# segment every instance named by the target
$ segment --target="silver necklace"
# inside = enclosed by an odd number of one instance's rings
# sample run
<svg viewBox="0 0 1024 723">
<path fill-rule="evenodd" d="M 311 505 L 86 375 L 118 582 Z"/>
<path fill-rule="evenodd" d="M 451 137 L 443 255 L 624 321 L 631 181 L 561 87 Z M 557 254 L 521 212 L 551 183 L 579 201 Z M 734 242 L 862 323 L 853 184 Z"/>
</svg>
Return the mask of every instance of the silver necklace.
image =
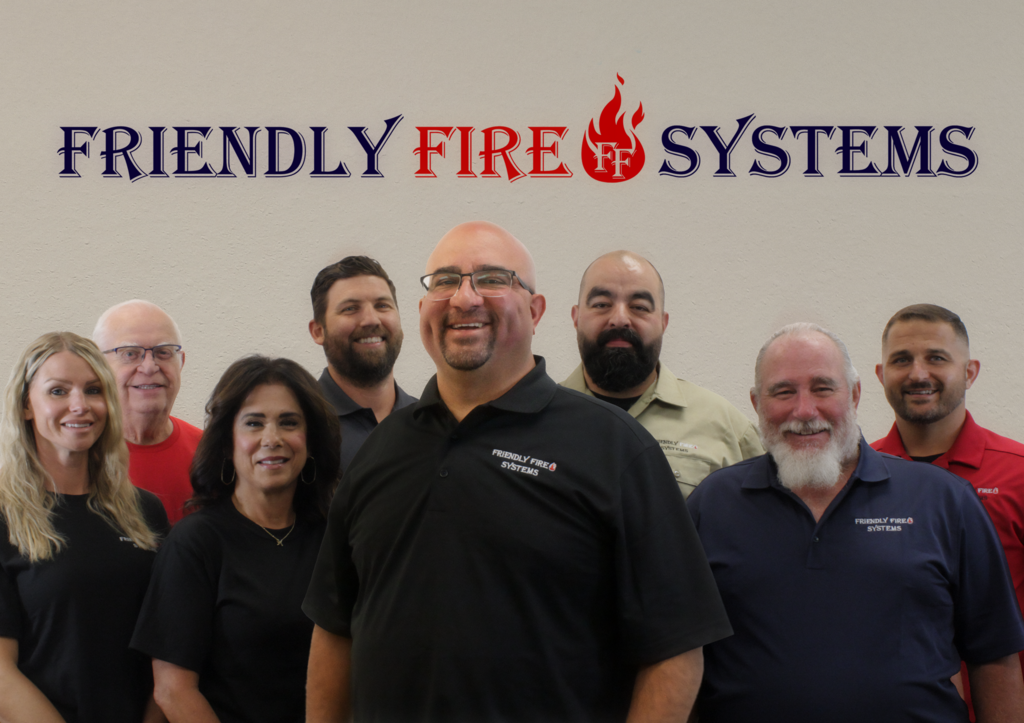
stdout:
<svg viewBox="0 0 1024 723">
<path fill-rule="evenodd" d="M 271 532 L 265 527 L 256 523 L 262 529 L 271 537 L 275 540 L 278 546 L 283 546 L 284 542 L 294 529 L 297 519 L 296 519 L 285 534 L 279 538 Z"/>
</svg>

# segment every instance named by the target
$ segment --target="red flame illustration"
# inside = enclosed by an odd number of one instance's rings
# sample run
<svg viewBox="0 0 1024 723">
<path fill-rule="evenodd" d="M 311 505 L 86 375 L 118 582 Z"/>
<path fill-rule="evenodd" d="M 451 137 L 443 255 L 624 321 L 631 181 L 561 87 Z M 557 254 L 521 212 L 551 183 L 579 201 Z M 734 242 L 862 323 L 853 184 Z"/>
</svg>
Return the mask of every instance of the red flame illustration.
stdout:
<svg viewBox="0 0 1024 723">
<path fill-rule="evenodd" d="M 618 82 L 612 99 L 602 110 L 599 117 L 599 131 L 592 118 L 583 140 L 581 153 L 584 169 L 594 179 L 608 183 L 616 183 L 628 180 L 636 176 L 644 166 L 645 156 L 643 146 L 634 131 L 644 118 L 642 102 L 633 115 L 629 128 L 624 125 L 625 112 L 620 113 L 622 100 L 619 86 L 625 86 L 621 76 L 616 75 Z"/>
</svg>

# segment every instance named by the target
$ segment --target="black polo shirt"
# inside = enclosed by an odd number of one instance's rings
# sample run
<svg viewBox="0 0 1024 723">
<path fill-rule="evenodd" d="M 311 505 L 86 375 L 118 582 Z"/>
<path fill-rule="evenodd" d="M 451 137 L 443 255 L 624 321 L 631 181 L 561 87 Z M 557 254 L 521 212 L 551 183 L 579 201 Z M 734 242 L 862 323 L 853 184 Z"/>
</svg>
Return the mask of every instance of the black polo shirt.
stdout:
<svg viewBox="0 0 1024 723">
<path fill-rule="evenodd" d="M 342 390 L 330 375 L 329 370 L 325 368 L 319 380 L 324 396 L 334 407 L 339 419 L 341 430 L 341 472 L 347 471 L 353 458 L 368 436 L 378 425 L 373 409 L 361 407 Z M 415 403 L 417 399 L 404 392 L 395 382 L 396 399 L 392 412 Z"/>
<path fill-rule="evenodd" d="M 441 401 L 434 377 L 417 404 L 391 414 L 360 450 L 333 500 L 327 533 L 303 609 L 321 628 L 353 639 L 353 712 L 359 721 L 620 721 L 625 718 L 637 669 L 731 634 L 709 568 L 669 467 L 656 441 L 624 411 L 553 383 L 539 357 L 536 368 L 498 400 L 477 407 L 458 424 Z"/>
<path fill-rule="evenodd" d="M 861 440 L 859 462 L 850 480 L 817 522 L 805 504 L 779 482 L 774 462 L 766 454 L 711 473 L 687 501 L 737 634 L 705 648 L 705 676 L 698 704 L 702 723 L 842 723 L 967 722 L 967 708 L 949 678 L 960 670 L 960 660 L 983 664 L 1024 649 L 1024 629 L 999 539 L 980 501 L 969 484 L 941 468 L 877 453 Z"/>
</svg>

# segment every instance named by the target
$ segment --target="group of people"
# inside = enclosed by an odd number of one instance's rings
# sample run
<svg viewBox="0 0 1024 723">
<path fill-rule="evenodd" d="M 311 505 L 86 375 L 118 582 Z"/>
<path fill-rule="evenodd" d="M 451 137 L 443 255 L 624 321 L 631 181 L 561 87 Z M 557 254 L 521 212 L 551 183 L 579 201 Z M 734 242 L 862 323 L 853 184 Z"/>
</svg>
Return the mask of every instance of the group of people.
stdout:
<svg viewBox="0 0 1024 723">
<path fill-rule="evenodd" d="M 868 446 L 855 420 L 862 385 L 843 342 L 833 333 L 806 322 L 786 326 L 768 339 L 756 357 L 751 395 L 758 427 L 721 397 L 673 375 L 659 357 L 667 320 L 664 283 L 652 263 L 629 251 L 606 253 L 587 267 L 572 312 L 582 364 L 559 386 L 548 376 L 531 340 L 547 308 L 528 248 L 501 227 L 474 221 L 451 229 L 437 244 L 421 277 L 420 336 L 438 371 L 417 400 L 399 387 L 392 372 L 403 342 L 395 285 L 377 261 L 353 255 L 320 271 L 312 287 L 310 333 L 328 360 L 319 382 L 292 360 L 246 356 L 228 367 L 210 396 L 202 431 L 171 415 L 185 359 L 181 333 L 165 311 L 139 299 L 114 306 L 99 318 L 91 341 L 68 332 L 45 334 L 28 347 L 10 376 L 0 420 L 0 720 L 39 723 L 507 721 L 944 721 L 1024 721 L 1024 477 L 1024 446 L 981 428 L 966 410 L 965 393 L 980 372 L 959 316 L 924 303 L 897 311 L 883 332 L 878 378 L 897 417 L 889 436 Z"/>
</svg>

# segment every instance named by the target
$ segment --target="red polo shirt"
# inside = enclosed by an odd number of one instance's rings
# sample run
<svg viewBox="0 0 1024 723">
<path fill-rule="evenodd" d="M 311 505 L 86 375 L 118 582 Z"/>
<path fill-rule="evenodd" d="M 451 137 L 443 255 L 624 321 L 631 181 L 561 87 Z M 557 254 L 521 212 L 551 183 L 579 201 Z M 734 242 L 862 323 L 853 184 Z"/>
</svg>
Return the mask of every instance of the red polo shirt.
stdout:
<svg viewBox="0 0 1024 723">
<path fill-rule="evenodd" d="M 951 448 L 931 463 L 948 470 L 969 482 L 976 491 L 992 520 L 1000 538 L 1012 577 L 1019 606 L 1024 612 L 1024 445 L 980 427 L 967 411 L 965 422 Z M 878 451 L 909 459 L 895 423 L 887 436 L 870 445 Z M 1024 670 L 1024 652 L 1021 652 L 1021 663 Z M 967 688 L 965 675 L 965 693 Z"/>
</svg>

